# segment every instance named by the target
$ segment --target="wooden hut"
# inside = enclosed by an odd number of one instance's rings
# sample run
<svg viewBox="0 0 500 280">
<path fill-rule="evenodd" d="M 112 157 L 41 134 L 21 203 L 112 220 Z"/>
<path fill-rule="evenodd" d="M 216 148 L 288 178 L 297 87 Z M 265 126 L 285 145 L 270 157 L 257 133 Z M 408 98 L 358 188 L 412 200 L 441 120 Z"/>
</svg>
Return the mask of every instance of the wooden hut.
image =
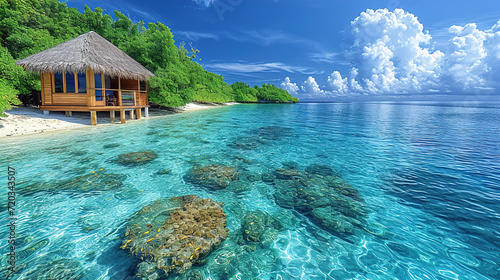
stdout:
<svg viewBox="0 0 500 280">
<path fill-rule="evenodd" d="M 134 119 L 134 112 L 141 119 L 141 108 L 147 118 L 149 105 L 146 79 L 155 75 L 107 40 L 95 32 L 92 31 L 16 62 L 17 65 L 22 65 L 26 71 L 41 72 L 41 109 L 47 114 L 51 111 L 66 111 L 66 114 L 71 116 L 71 111 L 88 111 L 91 115 L 91 121 L 93 125 L 97 125 L 97 111 L 109 111 L 112 123 L 115 120 L 115 111 L 120 111 L 121 122 L 125 124 L 125 112 L 130 110 L 130 116 Z"/>
</svg>

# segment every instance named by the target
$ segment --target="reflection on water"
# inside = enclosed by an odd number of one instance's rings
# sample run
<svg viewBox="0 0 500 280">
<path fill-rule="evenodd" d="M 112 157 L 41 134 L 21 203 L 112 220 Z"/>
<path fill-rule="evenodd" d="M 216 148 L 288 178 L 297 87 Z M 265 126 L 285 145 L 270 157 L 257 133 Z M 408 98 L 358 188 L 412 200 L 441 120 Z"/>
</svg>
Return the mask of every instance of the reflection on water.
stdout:
<svg viewBox="0 0 500 280">
<path fill-rule="evenodd" d="M 500 198 L 498 194 L 500 183 L 500 110 L 494 106 L 464 106 L 432 104 L 307 104 L 284 105 L 266 104 L 262 105 L 241 105 L 167 116 L 124 125 L 102 126 L 45 136 L 41 135 L 2 140 L 0 162 L 3 171 L 12 165 L 17 171 L 16 279 L 134 279 L 136 274 L 146 275 L 159 269 L 169 273 L 168 279 L 500 279 Z M 210 250 L 192 247 L 183 237 L 168 237 L 190 261 L 169 258 L 169 267 L 157 263 L 138 266 L 143 261 L 122 249 L 135 214 L 156 202 L 192 194 L 221 203 L 227 219 L 228 238 Z M 154 250 L 160 248 L 161 225 L 169 219 L 167 214 L 164 219 L 142 225 L 141 249 Z M 0 240 L 4 265 L 10 248 L 6 238 Z M 214 225 L 208 225 L 202 237 L 209 241 Z M 194 263 L 185 273 L 173 266 Z M 7 222 L 8 212 L 3 208 L 0 217 Z M 8 227 L 1 227 L 2 236 L 8 236 Z M 6 189 L 0 195 L 6 201 Z M 2 276 L 8 268 L 2 264 Z"/>
</svg>

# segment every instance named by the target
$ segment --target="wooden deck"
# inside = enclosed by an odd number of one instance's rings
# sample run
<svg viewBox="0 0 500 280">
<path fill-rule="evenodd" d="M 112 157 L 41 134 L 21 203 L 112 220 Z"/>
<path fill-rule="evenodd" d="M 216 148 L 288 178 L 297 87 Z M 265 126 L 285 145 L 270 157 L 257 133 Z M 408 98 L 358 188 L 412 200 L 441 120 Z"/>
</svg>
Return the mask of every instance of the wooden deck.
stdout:
<svg viewBox="0 0 500 280">
<path fill-rule="evenodd" d="M 84 106 L 80 106 L 60 105 L 62 106 L 54 105 L 43 105 L 39 108 L 43 111 L 77 111 L 81 112 L 102 111 L 120 111 L 124 110 L 126 111 L 130 110 L 135 109 L 149 108 L 149 106 L 143 105 L 121 106 L 100 106 L 90 107 Z"/>
<path fill-rule="evenodd" d="M 115 122 L 115 115 L 116 111 L 120 111 L 120 120 L 122 124 L 126 124 L 126 119 L 125 112 L 129 111 L 130 115 L 130 119 L 142 119 L 142 113 L 141 111 L 143 107 L 144 109 L 145 118 L 149 116 L 149 111 L 148 113 L 149 106 L 140 105 L 134 106 L 101 106 L 97 107 L 77 106 L 57 106 L 54 105 L 50 106 L 41 106 L 41 110 L 48 114 L 51 111 L 65 111 L 67 116 L 71 117 L 73 111 L 86 112 L 90 112 L 91 122 L 92 125 L 97 125 L 97 111 L 110 111 L 110 122 L 113 123 Z"/>
</svg>

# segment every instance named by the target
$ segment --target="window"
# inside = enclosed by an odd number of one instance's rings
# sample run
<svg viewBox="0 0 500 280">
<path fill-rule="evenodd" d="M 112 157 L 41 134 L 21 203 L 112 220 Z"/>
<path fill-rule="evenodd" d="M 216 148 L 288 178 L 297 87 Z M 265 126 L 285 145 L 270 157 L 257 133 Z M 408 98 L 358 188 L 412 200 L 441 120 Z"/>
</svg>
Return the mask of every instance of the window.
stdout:
<svg viewBox="0 0 500 280">
<path fill-rule="evenodd" d="M 140 81 L 140 91 L 146 91 L 146 82 L 144 81 Z"/>
<path fill-rule="evenodd" d="M 63 75 L 59 73 L 55 73 L 54 76 L 54 83 L 55 89 L 54 87 L 55 93 L 62 93 L 64 92 L 63 83 Z"/>
<path fill-rule="evenodd" d="M 95 91 L 95 95 L 96 101 L 103 101 L 103 91 L 97 89 L 102 89 L 103 87 L 102 78 L 101 74 L 95 74 L 95 86 L 96 90 Z"/>
<path fill-rule="evenodd" d="M 54 93 L 82 93 L 86 94 L 87 90 L 86 86 L 86 74 L 66 73 L 54 73 Z"/>
<path fill-rule="evenodd" d="M 65 74 L 66 78 L 66 92 L 69 93 L 75 93 L 75 75 L 72 73 L 67 73 Z"/>
<path fill-rule="evenodd" d="M 78 76 L 78 93 L 85 93 L 87 92 L 86 83 L 86 74 L 83 74 L 79 73 Z"/>
</svg>

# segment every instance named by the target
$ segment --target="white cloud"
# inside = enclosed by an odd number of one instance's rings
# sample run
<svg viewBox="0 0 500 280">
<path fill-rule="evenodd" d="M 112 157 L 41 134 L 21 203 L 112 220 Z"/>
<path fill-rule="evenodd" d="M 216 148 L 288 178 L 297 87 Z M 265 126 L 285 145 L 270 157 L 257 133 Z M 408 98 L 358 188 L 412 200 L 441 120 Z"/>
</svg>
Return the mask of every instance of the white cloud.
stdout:
<svg viewBox="0 0 500 280">
<path fill-rule="evenodd" d="M 285 81 L 283 81 L 280 85 L 281 89 L 285 90 L 292 95 L 296 95 L 299 90 L 299 87 L 295 84 L 297 83 L 291 83 L 290 78 L 286 76 Z"/>
<path fill-rule="evenodd" d="M 222 33 L 227 37 L 233 40 L 240 42 L 247 42 L 263 46 L 267 46 L 275 44 L 294 44 L 306 46 L 310 47 L 314 49 L 320 49 L 324 48 L 317 42 L 306 38 L 301 37 L 296 34 L 285 33 L 281 30 L 267 29 L 262 30 L 242 30 L 237 33 L 232 33 L 226 32 Z"/>
<path fill-rule="evenodd" d="M 210 39 L 219 40 L 218 36 L 216 34 L 208 33 L 203 33 L 192 31 L 174 31 L 175 35 L 176 35 L 183 39 L 191 41 L 196 41 L 200 39 Z"/>
<path fill-rule="evenodd" d="M 325 91 L 321 90 L 319 86 L 313 77 L 309 76 L 307 80 L 305 81 L 301 87 L 302 91 L 307 94 L 310 95 L 324 95 L 325 93 Z"/>
<path fill-rule="evenodd" d="M 386 9 L 372 10 L 368 9 L 351 22 L 353 39 L 353 45 L 345 54 L 352 66 L 349 74 L 344 77 L 339 71 L 333 71 L 328 78 L 326 87 L 332 91 L 322 91 L 333 95 L 356 94 L 397 94 L 431 92 L 474 92 L 478 90 L 491 89 L 494 82 L 494 78 L 500 71 L 500 19 L 490 30 L 479 30 L 476 24 L 472 23 L 464 26 L 453 26 L 449 28 L 449 40 L 445 48 L 441 50 L 435 50 L 431 35 L 418 20 L 416 16 L 401 9 L 397 9 L 392 12 Z M 302 91 L 317 94 L 320 89 L 313 77 L 309 77 L 302 87 Z M 332 59 L 334 55 L 326 55 L 324 59 Z"/>
<path fill-rule="evenodd" d="M 328 77 L 328 85 L 333 92 L 336 93 L 342 94 L 347 92 L 348 90 L 349 92 L 348 85 L 348 79 L 346 78 L 342 78 L 342 77 L 340 73 L 341 72 L 335 71 Z"/>
<path fill-rule="evenodd" d="M 311 53 L 310 56 L 311 60 L 317 62 L 321 62 L 334 64 L 345 64 L 347 63 L 340 58 L 338 57 L 343 57 L 343 53 L 327 52 L 321 52 L 319 53 Z"/>
<path fill-rule="evenodd" d="M 484 76 L 489 70 L 485 62 L 487 55 L 487 51 L 485 48 L 484 43 L 486 39 L 486 32 L 478 30 L 476 24 L 472 23 L 473 24 L 468 24 L 463 27 L 459 26 L 454 26 L 450 27 L 449 32 L 455 35 L 449 42 L 449 47 L 450 51 L 447 60 L 448 64 L 447 66 L 448 74 L 452 79 L 455 85 L 464 88 L 472 88 L 484 85 L 485 83 Z"/>
<path fill-rule="evenodd" d="M 309 69 L 304 67 L 287 65 L 283 63 L 278 62 L 266 63 L 246 63 L 241 62 L 237 63 L 222 63 L 208 64 L 204 67 L 217 71 L 226 71 L 244 73 L 270 72 L 286 72 L 290 73 L 313 74 L 318 74 L 318 72 L 312 71 Z"/>
</svg>

